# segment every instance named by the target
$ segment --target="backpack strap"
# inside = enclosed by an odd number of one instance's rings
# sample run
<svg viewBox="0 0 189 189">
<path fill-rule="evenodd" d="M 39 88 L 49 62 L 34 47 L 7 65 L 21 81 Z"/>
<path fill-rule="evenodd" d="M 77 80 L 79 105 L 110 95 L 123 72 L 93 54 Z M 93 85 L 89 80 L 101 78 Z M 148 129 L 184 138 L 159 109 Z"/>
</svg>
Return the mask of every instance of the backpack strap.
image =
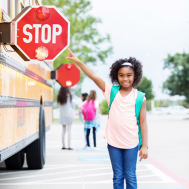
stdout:
<svg viewBox="0 0 189 189">
<path fill-rule="evenodd" d="M 113 101 L 119 90 L 121 86 L 112 86 L 110 96 L 110 102 L 108 112 L 108 118 L 109 116 L 109 112 Z"/>
<path fill-rule="evenodd" d="M 137 119 L 137 124 L 140 124 L 140 118 L 139 120 L 140 112 L 142 105 L 144 99 L 145 93 L 138 91 L 137 92 L 137 96 L 135 106 L 135 111 Z"/>
<path fill-rule="evenodd" d="M 139 142 L 139 146 L 143 145 L 142 144 L 142 137 L 141 133 L 140 118 L 140 112 L 142 105 L 144 99 L 145 93 L 143 93 L 139 91 L 138 90 L 137 95 L 135 106 L 135 111 L 137 120 L 138 130 Z"/>
</svg>

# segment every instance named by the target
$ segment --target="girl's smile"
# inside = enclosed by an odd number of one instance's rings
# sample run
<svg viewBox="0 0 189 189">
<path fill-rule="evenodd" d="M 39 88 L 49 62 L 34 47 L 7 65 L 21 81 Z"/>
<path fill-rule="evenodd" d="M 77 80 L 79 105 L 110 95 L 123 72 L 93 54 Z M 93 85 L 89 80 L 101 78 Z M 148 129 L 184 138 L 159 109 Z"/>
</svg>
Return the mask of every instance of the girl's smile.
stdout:
<svg viewBox="0 0 189 189">
<path fill-rule="evenodd" d="M 123 85 L 127 86 L 128 84 L 129 86 L 129 82 L 124 82 Z"/>
</svg>

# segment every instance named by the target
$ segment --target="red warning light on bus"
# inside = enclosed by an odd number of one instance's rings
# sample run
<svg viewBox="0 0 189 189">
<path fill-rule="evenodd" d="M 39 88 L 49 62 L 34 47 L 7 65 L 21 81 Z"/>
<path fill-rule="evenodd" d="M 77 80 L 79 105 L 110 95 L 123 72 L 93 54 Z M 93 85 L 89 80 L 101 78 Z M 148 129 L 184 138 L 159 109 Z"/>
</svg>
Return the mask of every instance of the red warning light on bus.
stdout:
<svg viewBox="0 0 189 189">
<path fill-rule="evenodd" d="M 40 47 L 38 47 L 35 51 L 35 55 L 36 59 L 41 61 L 45 60 L 48 56 L 48 52 L 49 53 L 47 48 L 42 46 Z"/>
<path fill-rule="evenodd" d="M 48 8 L 43 6 L 39 7 L 36 11 L 36 16 L 39 20 L 44 21 L 48 19 L 50 15 L 50 12 Z"/>
</svg>

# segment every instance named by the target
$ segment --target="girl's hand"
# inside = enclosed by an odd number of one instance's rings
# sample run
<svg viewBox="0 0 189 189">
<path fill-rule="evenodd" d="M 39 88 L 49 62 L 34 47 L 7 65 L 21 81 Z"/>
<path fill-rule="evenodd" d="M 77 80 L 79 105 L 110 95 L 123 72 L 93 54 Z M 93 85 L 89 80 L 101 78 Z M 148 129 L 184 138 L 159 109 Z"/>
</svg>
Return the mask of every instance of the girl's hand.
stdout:
<svg viewBox="0 0 189 189">
<path fill-rule="evenodd" d="M 75 62 L 88 77 L 94 81 L 99 88 L 103 91 L 105 91 L 105 83 L 100 77 L 96 75 L 94 71 L 89 68 L 75 56 L 73 52 L 68 48 L 67 48 L 69 52 L 68 53 L 67 57 L 66 58 Z"/>
<path fill-rule="evenodd" d="M 140 163 L 142 159 L 147 159 L 148 157 L 148 152 L 147 147 L 144 147 L 142 146 L 139 152 L 140 161 L 139 159 Z"/>
<path fill-rule="evenodd" d="M 68 48 L 67 48 L 69 52 L 68 53 L 66 58 L 75 62 L 76 63 L 80 62 L 80 61 L 72 51 Z"/>
</svg>

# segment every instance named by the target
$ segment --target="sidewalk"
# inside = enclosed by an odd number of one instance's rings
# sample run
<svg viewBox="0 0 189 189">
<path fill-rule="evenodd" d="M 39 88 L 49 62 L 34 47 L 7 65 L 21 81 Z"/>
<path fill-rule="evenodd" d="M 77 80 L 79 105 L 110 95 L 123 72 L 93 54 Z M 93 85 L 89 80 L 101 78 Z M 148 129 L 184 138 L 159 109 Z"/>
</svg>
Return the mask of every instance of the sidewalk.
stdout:
<svg viewBox="0 0 189 189">
<path fill-rule="evenodd" d="M 112 180 L 113 175 L 110 162 L 106 146 L 106 141 L 103 137 L 107 116 L 102 116 L 102 128 L 97 134 L 97 150 L 92 149 L 90 150 L 84 150 L 83 148 L 85 144 L 84 139 L 83 125 L 79 123 L 74 123 L 72 130 L 72 144 L 74 151 L 62 150 L 61 137 L 62 129 L 60 124 L 53 124 L 50 131 L 47 134 L 46 162 L 44 170 L 27 170 L 27 168 L 21 171 L 7 171 L 0 168 L 0 187 L 3 189 L 11 187 L 15 189 L 25 189 L 25 188 L 29 189 L 35 187 L 35 189 L 42 188 L 49 189 L 53 187 L 57 189 L 113 189 Z M 150 157 L 147 162 L 145 160 L 137 164 L 138 188 L 165 189 L 180 189 L 189 188 L 189 174 L 187 174 L 186 169 L 188 170 L 188 156 L 180 163 L 181 165 L 185 164 L 187 168 L 183 167 L 178 168 L 173 162 L 175 162 L 171 155 L 167 160 L 167 145 L 169 148 L 170 140 L 166 144 L 163 132 L 160 136 L 161 130 L 157 129 L 163 126 L 166 133 L 168 131 L 166 126 L 171 118 L 175 122 L 180 123 L 179 120 L 183 120 L 183 117 L 163 117 L 151 116 L 148 118 L 149 132 L 149 151 Z M 186 133 L 182 134 L 176 133 L 178 138 L 182 136 L 185 142 L 189 141 Z M 187 125 L 189 126 L 189 120 L 182 121 L 183 128 L 187 129 Z M 173 137 L 174 137 L 174 133 L 166 138 Z M 157 143 L 157 135 L 160 135 L 159 138 Z M 170 127 L 174 128 L 173 122 Z M 161 147 L 164 142 L 165 148 Z M 91 136 L 91 144 L 93 142 Z M 175 149 L 179 147 L 176 145 Z M 184 151 L 186 155 L 188 152 Z M 168 161 L 170 164 L 166 165 Z"/>
</svg>

